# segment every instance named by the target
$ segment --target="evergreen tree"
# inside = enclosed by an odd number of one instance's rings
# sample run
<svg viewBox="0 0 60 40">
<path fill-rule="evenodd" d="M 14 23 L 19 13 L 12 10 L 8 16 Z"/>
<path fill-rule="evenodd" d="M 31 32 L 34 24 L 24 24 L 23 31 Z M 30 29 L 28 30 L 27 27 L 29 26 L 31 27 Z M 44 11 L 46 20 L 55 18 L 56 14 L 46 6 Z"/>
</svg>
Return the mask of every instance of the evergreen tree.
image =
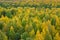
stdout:
<svg viewBox="0 0 60 40">
<path fill-rule="evenodd" d="M 8 40 L 7 36 L 4 34 L 5 33 L 0 30 L 0 40 Z"/>
</svg>

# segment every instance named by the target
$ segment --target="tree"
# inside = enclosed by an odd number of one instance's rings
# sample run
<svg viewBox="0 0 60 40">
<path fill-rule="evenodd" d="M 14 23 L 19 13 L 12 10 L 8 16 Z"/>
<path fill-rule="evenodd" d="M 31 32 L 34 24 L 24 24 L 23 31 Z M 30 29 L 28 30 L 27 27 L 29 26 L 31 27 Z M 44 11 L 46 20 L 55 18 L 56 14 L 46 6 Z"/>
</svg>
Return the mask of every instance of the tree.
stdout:
<svg viewBox="0 0 60 40">
<path fill-rule="evenodd" d="M 13 26 L 11 26 L 9 31 L 8 32 L 8 36 L 9 40 L 15 40 L 15 34 Z"/>
<path fill-rule="evenodd" d="M 4 34 L 5 33 L 0 30 L 0 40 L 8 40 L 7 36 Z"/>
</svg>

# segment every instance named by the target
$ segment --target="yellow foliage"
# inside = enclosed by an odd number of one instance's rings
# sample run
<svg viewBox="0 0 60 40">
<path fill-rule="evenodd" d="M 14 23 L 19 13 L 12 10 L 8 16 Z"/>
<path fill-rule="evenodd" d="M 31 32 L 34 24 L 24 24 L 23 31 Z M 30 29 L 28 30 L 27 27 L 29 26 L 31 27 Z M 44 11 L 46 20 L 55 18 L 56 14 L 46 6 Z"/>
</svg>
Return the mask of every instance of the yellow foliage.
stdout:
<svg viewBox="0 0 60 40">
<path fill-rule="evenodd" d="M 39 21 L 37 16 L 33 18 L 33 22 L 34 22 L 38 23 Z"/>
<path fill-rule="evenodd" d="M 43 38 L 39 30 L 37 30 L 36 36 L 34 40 L 43 40 Z"/>
<path fill-rule="evenodd" d="M 14 30 L 13 26 L 11 26 L 10 29 L 11 31 Z"/>
<path fill-rule="evenodd" d="M 60 37 L 59 33 L 56 33 L 55 40 L 60 40 Z"/>
<path fill-rule="evenodd" d="M 29 34 L 31 37 L 35 35 L 34 29 L 32 29 L 30 33 L 29 31 Z"/>
<path fill-rule="evenodd" d="M 0 21 L 4 21 L 5 23 L 9 23 L 10 19 L 6 16 L 4 17 L 2 14 L 2 18 L 1 16 Z"/>
<path fill-rule="evenodd" d="M 58 16 L 54 17 L 56 18 L 56 25 L 60 25 L 60 21 Z"/>
<path fill-rule="evenodd" d="M 25 27 L 25 30 L 26 32 L 29 26 L 28 23 Z"/>
<path fill-rule="evenodd" d="M 23 9 L 22 7 L 18 7 L 18 13 L 22 13 Z"/>
<path fill-rule="evenodd" d="M 30 8 L 27 8 L 26 11 L 26 13 L 30 13 Z"/>
</svg>

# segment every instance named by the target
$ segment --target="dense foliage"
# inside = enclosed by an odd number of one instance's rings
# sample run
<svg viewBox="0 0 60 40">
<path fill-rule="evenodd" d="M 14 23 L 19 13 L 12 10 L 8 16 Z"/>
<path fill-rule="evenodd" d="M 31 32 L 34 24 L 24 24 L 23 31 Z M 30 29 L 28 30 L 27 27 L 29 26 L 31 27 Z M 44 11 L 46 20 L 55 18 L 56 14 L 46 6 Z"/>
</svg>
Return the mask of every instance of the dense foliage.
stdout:
<svg viewBox="0 0 60 40">
<path fill-rule="evenodd" d="M 19 3 L 18 6 L 15 4 L 15 6 L 10 6 L 12 5 L 7 6 L 9 5 L 6 5 L 10 3 L 4 4 L 5 3 L 0 4 L 0 40 L 60 40 L 60 8 L 57 6 L 56 5 L 59 5 L 60 7 L 60 4 L 58 4 L 59 2 L 58 3 L 52 2 L 51 4 L 53 4 L 51 7 L 50 3 L 48 1 L 49 4 L 45 5 L 44 3 L 40 4 L 38 4 L 39 6 L 40 7 L 36 6 L 31 6 L 33 7 L 29 6 L 24 6 L 26 5 L 23 6 L 19 6 Z M 53 3 L 54 3 L 56 4 L 54 5 Z M 40 3 L 42 2 L 37 2 Z M 22 5 L 21 3 L 20 5 Z M 25 4 L 27 5 L 29 4 Z M 29 5 L 31 5 L 30 3 Z M 17 7 L 15 7 L 16 5 Z"/>
<path fill-rule="evenodd" d="M 53 8 L 57 7 L 55 8 L 60 8 L 60 0 L 55 1 L 57 0 L 19 0 L 15 1 L 17 0 L 13 1 L 14 0 L 11 1 L 7 0 L 9 1 L 4 0 L 6 1 L 1 1 L 0 4 L 1 7 L 9 8 L 12 7 L 35 7 L 36 8 L 37 7 L 42 8 L 42 7 L 46 8 L 50 8 L 55 7 Z"/>
</svg>

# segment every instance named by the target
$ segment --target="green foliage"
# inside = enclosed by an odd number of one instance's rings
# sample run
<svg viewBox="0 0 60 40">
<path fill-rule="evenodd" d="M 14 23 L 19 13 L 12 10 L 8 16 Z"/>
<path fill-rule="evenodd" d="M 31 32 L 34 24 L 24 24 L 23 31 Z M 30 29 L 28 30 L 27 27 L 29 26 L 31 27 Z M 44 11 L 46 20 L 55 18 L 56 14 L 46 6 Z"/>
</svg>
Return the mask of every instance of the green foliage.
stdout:
<svg viewBox="0 0 60 40">
<path fill-rule="evenodd" d="M 45 40 L 52 40 L 51 34 L 50 36 L 47 32 L 44 39 Z"/>
<path fill-rule="evenodd" d="M 27 36 L 28 38 L 29 36 L 27 32 L 25 32 L 21 35 L 21 39 L 22 39 L 26 40 Z"/>
<path fill-rule="evenodd" d="M 7 36 L 0 30 L 0 40 L 8 40 Z"/>
<path fill-rule="evenodd" d="M 15 33 L 12 29 L 12 32 L 11 29 L 8 33 L 9 40 L 15 40 Z"/>
<path fill-rule="evenodd" d="M 2 30 L 3 26 L 3 22 L 0 22 L 0 30 Z"/>
<path fill-rule="evenodd" d="M 55 5 L 55 2 L 53 2 L 47 3 L 49 2 L 43 3 L 43 1 L 39 3 L 38 3 L 40 0 L 37 2 L 36 0 L 33 2 L 32 2 L 29 0 L 29 2 L 27 1 L 28 2 L 24 2 L 10 3 L 1 3 L 0 1 L 0 40 L 54 40 L 55 36 L 56 36 L 58 40 L 59 40 L 60 36 L 59 38 L 58 34 L 55 33 L 60 33 L 60 20 L 59 22 L 60 18 L 60 6 L 59 8 L 60 4 L 59 6 L 57 2 Z M 47 31 L 49 32 L 46 32 Z"/>
<path fill-rule="evenodd" d="M 53 18 L 51 20 L 51 25 L 56 25 L 56 20 L 57 19 Z"/>
<path fill-rule="evenodd" d="M 25 27 L 26 25 L 26 21 L 24 19 L 22 22 L 22 26 Z"/>
<path fill-rule="evenodd" d="M 12 18 L 12 14 L 9 12 L 7 12 L 6 15 L 7 17 Z"/>
</svg>

